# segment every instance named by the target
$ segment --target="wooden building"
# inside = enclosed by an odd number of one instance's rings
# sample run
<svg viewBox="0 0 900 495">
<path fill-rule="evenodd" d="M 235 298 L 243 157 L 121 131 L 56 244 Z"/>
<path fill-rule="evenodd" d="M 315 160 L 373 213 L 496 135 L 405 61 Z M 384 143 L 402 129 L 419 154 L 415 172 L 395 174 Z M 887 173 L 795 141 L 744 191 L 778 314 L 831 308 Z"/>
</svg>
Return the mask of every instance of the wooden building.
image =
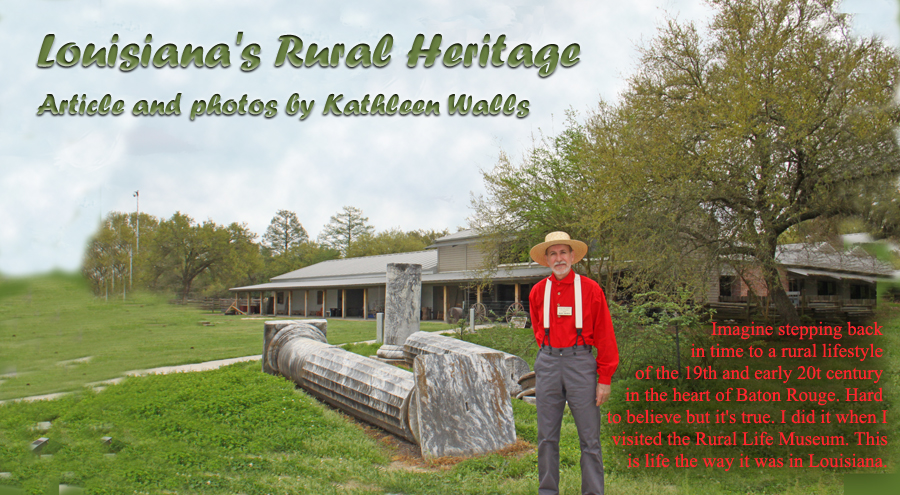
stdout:
<svg viewBox="0 0 900 495">
<path fill-rule="evenodd" d="M 550 269 L 533 263 L 500 264 L 480 251 L 478 234 L 473 230 L 464 230 L 438 239 L 424 251 L 330 260 L 273 277 L 268 283 L 229 289 L 235 294 L 235 305 L 241 312 L 267 315 L 372 318 L 384 309 L 387 263 L 413 263 L 422 265 L 422 320 L 451 320 L 451 308 L 464 315 L 473 306 L 501 318 L 513 307 L 528 312 L 528 293 L 534 284 L 551 273 Z M 779 245 L 776 257 L 785 291 L 802 313 L 817 319 L 863 319 L 872 315 L 876 304 L 876 281 L 891 278 L 892 268 L 858 247 L 850 250 L 838 250 L 826 243 Z M 711 273 L 706 302 L 716 310 L 716 320 L 748 320 L 756 313 L 775 316 L 759 268 L 722 263 L 717 273 Z M 477 289 L 486 277 L 492 282 L 483 291 Z"/>
<path fill-rule="evenodd" d="M 235 295 L 235 306 L 244 313 L 269 315 L 374 318 L 375 314 L 384 310 L 386 275 L 386 266 L 390 263 L 412 263 L 422 265 L 422 320 L 449 320 L 452 307 L 464 311 L 478 304 L 497 315 L 502 315 L 512 306 L 519 304 L 527 311 L 528 294 L 533 284 L 550 274 L 550 269 L 533 263 L 509 265 L 486 264 L 486 259 L 478 247 L 479 238 L 474 230 L 464 230 L 435 240 L 434 244 L 423 251 L 331 260 L 306 267 L 274 277 L 267 283 L 230 289 Z M 486 274 L 490 274 L 491 284 L 484 292 L 476 289 Z"/>
<path fill-rule="evenodd" d="M 874 313 L 877 281 L 892 278 L 893 268 L 887 263 L 880 261 L 860 247 L 840 251 L 827 243 L 799 243 L 778 246 L 776 256 L 782 284 L 788 296 L 802 315 L 808 315 L 815 320 L 857 320 L 870 318 Z M 716 320 L 749 320 L 754 313 L 762 313 L 772 318 L 774 309 L 767 297 L 768 291 L 760 270 L 755 267 L 742 267 L 723 263 L 718 272 L 711 277 L 707 296 L 710 306 L 716 309 Z"/>
</svg>

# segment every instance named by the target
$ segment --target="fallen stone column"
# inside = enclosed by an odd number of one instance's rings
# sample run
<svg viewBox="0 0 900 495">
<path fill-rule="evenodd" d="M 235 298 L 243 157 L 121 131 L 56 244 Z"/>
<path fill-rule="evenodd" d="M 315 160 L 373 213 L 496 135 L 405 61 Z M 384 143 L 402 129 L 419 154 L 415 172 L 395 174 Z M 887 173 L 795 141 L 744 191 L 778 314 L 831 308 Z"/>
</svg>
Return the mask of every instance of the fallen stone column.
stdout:
<svg viewBox="0 0 900 495">
<path fill-rule="evenodd" d="M 315 397 L 354 416 L 414 442 L 415 438 L 408 425 L 407 412 L 415 385 L 412 373 L 390 365 L 323 343 L 300 337 L 294 337 L 277 350 L 277 370 L 283 375 L 291 379 Z"/>
<path fill-rule="evenodd" d="M 414 360 L 414 373 L 300 335 L 309 331 L 287 325 L 273 337 L 266 351 L 272 371 L 287 377 L 315 397 L 356 417 L 420 445 L 423 456 L 472 455 L 498 450 L 515 442 L 515 431 L 511 405 L 502 379 L 499 353 L 476 355 L 433 355 L 421 356 Z"/>
<path fill-rule="evenodd" d="M 327 320 L 323 319 L 317 319 L 315 320 L 273 320 L 264 322 L 264 347 L 262 357 L 262 371 L 270 374 L 274 374 L 273 366 L 270 364 L 269 351 L 272 347 L 271 343 L 273 339 L 281 330 L 289 327 L 293 328 L 296 335 L 305 337 L 325 343 L 327 343 Z"/>
<path fill-rule="evenodd" d="M 512 397 L 516 397 L 521 391 L 521 387 L 518 382 L 520 377 L 528 373 L 530 368 L 526 361 L 518 356 L 436 333 L 420 331 L 410 335 L 403 346 L 405 358 L 410 365 L 416 356 L 427 354 L 451 354 L 476 355 L 497 353 L 502 356 L 501 364 L 506 387 Z"/>
</svg>

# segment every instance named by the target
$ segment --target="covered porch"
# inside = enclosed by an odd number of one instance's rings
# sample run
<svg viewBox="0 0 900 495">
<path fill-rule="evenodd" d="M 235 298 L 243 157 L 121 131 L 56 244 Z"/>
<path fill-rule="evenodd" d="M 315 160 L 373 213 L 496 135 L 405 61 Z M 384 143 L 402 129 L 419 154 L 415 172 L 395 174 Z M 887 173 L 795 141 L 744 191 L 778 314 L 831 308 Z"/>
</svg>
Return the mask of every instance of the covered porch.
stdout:
<svg viewBox="0 0 900 495">
<path fill-rule="evenodd" d="M 332 317 L 374 319 L 376 314 L 384 311 L 385 301 L 385 285 L 358 287 L 270 287 L 276 284 L 261 284 L 257 286 L 242 287 L 231 289 L 234 295 L 231 308 L 236 314 L 269 316 Z M 471 307 L 483 308 L 500 317 L 506 314 L 511 306 L 528 313 L 528 295 L 533 283 L 512 282 L 493 284 L 485 290 L 480 291 L 470 286 L 457 283 L 423 283 L 420 320 L 425 321 L 435 320 L 449 322 L 452 308 L 458 308 L 466 314 Z"/>
</svg>

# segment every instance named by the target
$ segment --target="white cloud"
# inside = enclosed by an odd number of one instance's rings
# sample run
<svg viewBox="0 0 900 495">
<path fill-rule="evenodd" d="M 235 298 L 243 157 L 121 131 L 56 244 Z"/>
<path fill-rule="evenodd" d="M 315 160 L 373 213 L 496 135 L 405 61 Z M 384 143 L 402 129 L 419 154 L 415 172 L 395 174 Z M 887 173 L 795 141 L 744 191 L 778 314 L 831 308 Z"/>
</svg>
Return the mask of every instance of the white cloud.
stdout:
<svg viewBox="0 0 900 495">
<path fill-rule="evenodd" d="M 78 170 L 89 172 L 95 172 L 117 161 L 124 151 L 121 137 L 118 133 L 112 134 L 91 130 L 75 138 L 72 142 L 63 143 L 61 148 L 55 153 L 55 165 L 62 167 L 71 167 Z"/>
</svg>

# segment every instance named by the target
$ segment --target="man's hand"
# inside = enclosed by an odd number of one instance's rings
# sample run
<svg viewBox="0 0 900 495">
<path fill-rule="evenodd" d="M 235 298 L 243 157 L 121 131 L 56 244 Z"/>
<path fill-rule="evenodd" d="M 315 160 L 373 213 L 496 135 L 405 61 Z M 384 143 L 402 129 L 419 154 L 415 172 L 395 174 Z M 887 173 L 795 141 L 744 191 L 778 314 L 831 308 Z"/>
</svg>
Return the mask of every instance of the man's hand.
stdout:
<svg viewBox="0 0 900 495">
<path fill-rule="evenodd" d="M 606 402 L 610 395 L 611 391 L 611 385 L 606 385 L 598 383 L 596 391 L 596 405 L 599 406 Z"/>
</svg>

